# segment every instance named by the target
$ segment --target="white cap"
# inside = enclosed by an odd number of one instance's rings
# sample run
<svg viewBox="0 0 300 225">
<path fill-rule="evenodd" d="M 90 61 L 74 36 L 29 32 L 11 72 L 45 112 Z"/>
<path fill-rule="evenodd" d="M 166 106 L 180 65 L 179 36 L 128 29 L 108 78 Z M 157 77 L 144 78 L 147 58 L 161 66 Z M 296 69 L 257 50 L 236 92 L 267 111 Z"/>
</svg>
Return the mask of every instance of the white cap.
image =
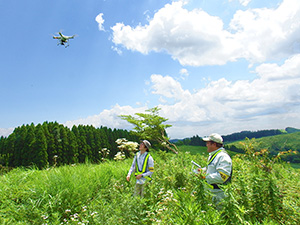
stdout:
<svg viewBox="0 0 300 225">
<path fill-rule="evenodd" d="M 150 142 L 146 140 L 144 140 L 142 141 L 148 150 L 149 150 L 149 149 L 151 146 Z"/>
<path fill-rule="evenodd" d="M 203 138 L 203 141 L 208 142 L 206 141 L 211 141 L 221 144 L 223 144 L 223 138 L 221 137 L 222 136 L 216 133 L 214 133 L 212 134 L 208 137 Z"/>
</svg>

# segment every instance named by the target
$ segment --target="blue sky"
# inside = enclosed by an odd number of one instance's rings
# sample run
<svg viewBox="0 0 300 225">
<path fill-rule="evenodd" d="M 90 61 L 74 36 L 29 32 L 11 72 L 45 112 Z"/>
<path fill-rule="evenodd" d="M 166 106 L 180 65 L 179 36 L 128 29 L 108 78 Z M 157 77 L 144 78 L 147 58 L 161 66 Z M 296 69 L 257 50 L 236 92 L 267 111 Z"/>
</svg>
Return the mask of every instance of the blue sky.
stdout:
<svg viewBox="0 0 300 225">
<path fill-rule="evenodd" d="M 158 1 L 148 0 L 50 0 L 6 1 L 0 0 L 0 25 L 2 29 L 0 40 L 0 93 L 2 97 L 0 115 L 0 135 L 8 136 L 15 127 L 32 123 L 37 124 L 46 121 L 56 121 L 69 127 L 80 124 L 126 129 L 132 128 L 127 122 L 120 119 L 118 115 L 129 115 L 157 106 L 161 107 L 160 115 L 169 119 L 167 123 L 173 125 L 167 131 L 171 138 L 183 138 L 195 135 L 204 136 L 214 132 L 224 135 L 245 130 L 282 129 L 289 126 L 300 128 L 300 23 L 300 2 L 296 0 L 194 0 L 178 1 L 162 0 Z M 70 47 L 57 46 L 57 41 L 51 37 L 59 31 L 66 35 L 77 35 L 70 43 Z"/>
</svg>

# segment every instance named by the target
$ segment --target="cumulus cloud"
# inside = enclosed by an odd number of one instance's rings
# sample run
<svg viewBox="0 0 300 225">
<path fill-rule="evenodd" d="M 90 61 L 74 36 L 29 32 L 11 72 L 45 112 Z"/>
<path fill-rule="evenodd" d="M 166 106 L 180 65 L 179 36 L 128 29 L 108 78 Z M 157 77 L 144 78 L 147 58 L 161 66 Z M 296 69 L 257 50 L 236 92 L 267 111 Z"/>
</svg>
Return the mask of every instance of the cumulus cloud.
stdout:
<svg viewBox="0 0 300 225">
<path fill-rule="evenodd" d="M 180 70 L 180 73 L 181 77 L 180 75 L 181 79 L 185 80 L 184 79 L 189 76 L 189 73 L 187 69 L 183 68 Z"/>
<path fill-rule="evenodd" d="M 256 72 L 262 79 L 271 81 L 274 80 L 287 80 L 294 79 L 298 77 L 299 77 L 300 58 L 300 54 L 298 54 L 286 60 L 284 64 L 280 66 L 274 63 L 272 64 L 263 64 L 259 66 L 256 68 Z"/>
<path fill-rule="evenodd" d="M 200 9 L 196 9 L 189 11 L 185 9 L 183 1 L 174 2 L 167 4 L 161 9 L 157 11 L 153 18 L 149 20 L 149 24 L 133 27 L 119 23 L 112 27 L 113 35 L 113 42 L 117 45 L 121 45 L 130 50 L 147 54 L 151 51 L 160 52 L 166 52 L 171 55 L 173 59 L 177 60 L 183 65 L 201 66 L 204 65 L 223 65 L 230 61 L 235 61 L 241 58 L 247 59 L 252 63 L 289 56 L 298 53 L 300 40 L 300 1 L 296 0 L 285 0 L 275 9 L 266 9 L 268 8 L 242 10 L 237 11 L 233 17 L 227 30 L 224 27 L 222 19 L 216 16 L 212 16 Z M 249 2 L 245 0 L 240 2 L 246 6 Z"/>
<path fill-rule="evenodd" d="M 223 23 L 221 19 L 217 17 L 211 16 L 202 10 L 198 9 L 190 11 L 183 8 L 184 3 L 180 1 L 168 4 L 157 12 L 149 24 L 144 26 L 140 25 L 134 28 L 122 23 L 118 23 L 112 27 L 113 33 L 113 41 L 116 45 L 120 44 L 128 49 L 146 54 L 152 51 L 160 52 L 165 51 L 172 55 L 173 58 L 178 60 L 183 65 L 192 65 L 196 66 L 208 64 L 212 65 L 217 64 L 225 64 L 227 59 L 237 50 L 230 38 L 231 34 L 223 29 Z"/>
<path fill-rule="evenodd" d="M 269 9 L 265 8 L 259 9 L 251 9 L 244 11 L 237 11 L 230 24 L 230 28 L 235 32 L 234 38 L 241 46 L 242 57 L 243 57 L 253 62 L 262 62 L 266 60 L 271 60 L 289 56 L 295 54 L 295 43 L 300 43 L 300 2 L 296 0 L 284 0 L 278 8 L 274 9 Z"/>
<path fill-rule="evenodd" d="M 176 100 L 178 100 L 185 99 L 185 95 L 187 98 L 190 94 L 189 91 L 185 90 L 182 89 L 181 84 L 177 81 L 175 81 L 172 77 L 168 76 L 164 77 L 161 75 L 159 75 L 155 74 L 151 76 L 151 81 L 153 84 L 153 89 L 152 93 L 155 94 L 157 94 L 168 98 L 172 98 Z"/>
<path fill-rule="evenodd" d="M 175 138 L 179 138 L 190 137 L 197 134 L 203 136 L 216 131 L 222 134 L 227 134 L 244 130 L 250 130 L 284 128 L 288 126 L 296 127 L 300 126 L 296 121 L 299 121 L 300 99 L 300 54 L 287 59 L 282 65 L 264 63 L 254 69 L 257 76 L 255 80 L 239 80 L 234 82 L 229 81 L 224 78 L 209 82 L 206 87 L 197 90 L 192 93 L 188 90 L 183 89 L 180 82 L 175 80 L 173 77 L 156 74 L 151 75 L 151 82 L 152 94 L 164 99 L 159 106 L 161 109 L 160 115 L 168 119 L 168 123 L 173 126 L 167 130 L 170 137 Z M 84 124 L 90 124 L 98 127 L 102 125 L 114 128 L 128 129 L 129 125 L 126 121 L 119 119 L 118 114 L 133 115 L 137 112 L 143 112 L 148 108 L 145 106 L 134 108 L 130 106 L 123 106 L 115 105 L 112 109 L 103 111 L 99 115 L 91 116 L 87 118 L 74 121 L 69 121 L 65 124 L 70 127 L 73 125 Z"/>
<path fill-rule="evenodd" d="M 116 128 L 122 129 L 126 129 L 130 128 L 130 126 L 128 122 L 119 118 L 120 115 L 132 115 L 139 112 L 143 112 L 148 108 L 145 106 L 141 106 L 137 108 L 134 108 L 130 106 L 121 106 L 117 104 L 108 110 L 104 110 L 99 114 L 87 117 L 88 118 L 82 118 L 77 120 L 69 121 L 66 122 L 65 125 L 70 128 L 74 125 L 78 126 L 78 125 L 82 124 L 83 125 L 92 125 L 95 127 L 105 126 L 113 129 Z"/>
<path fill-rule="evenodd" d="M 101 13 L 97 15 L 95 19 L 95 21 L 98 23 L 98 27 L 100 31 L 104 31 L 105 30 L 103 24 L 104 24 L 103 13 Z"/>
</svg>

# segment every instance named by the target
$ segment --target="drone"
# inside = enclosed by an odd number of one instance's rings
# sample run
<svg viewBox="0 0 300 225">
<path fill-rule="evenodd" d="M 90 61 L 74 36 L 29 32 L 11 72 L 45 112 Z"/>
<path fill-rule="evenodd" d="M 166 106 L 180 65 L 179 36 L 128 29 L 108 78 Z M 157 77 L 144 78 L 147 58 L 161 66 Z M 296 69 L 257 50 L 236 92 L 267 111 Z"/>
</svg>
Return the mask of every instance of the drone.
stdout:
<svg viewBox="0 0 300 225">
<path fill-rule="evenodd" d="M 58 41 L 57 45 L 61 45 L 66 47 L 65 48 L 69 46 L 69 40 L 74 38 L 77 35 L 68 36 L 64 35 L 60 32 L 58 32 L 59 36 L 53 36 L 53 39 L 57 39 Z"/>
</svg>

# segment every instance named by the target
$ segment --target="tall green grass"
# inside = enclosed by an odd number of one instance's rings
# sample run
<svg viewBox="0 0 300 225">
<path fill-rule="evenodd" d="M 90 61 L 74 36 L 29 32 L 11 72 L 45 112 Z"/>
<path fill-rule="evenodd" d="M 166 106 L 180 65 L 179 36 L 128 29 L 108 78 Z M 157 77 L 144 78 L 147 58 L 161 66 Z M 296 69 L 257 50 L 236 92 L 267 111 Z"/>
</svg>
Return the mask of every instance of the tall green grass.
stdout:
<svg viewBox="0 0 300 225">
<path fill-rule="evenodd" d="M 18 168 L 0 176 L 0 224 L 7 224 L 223 224 L 297 224 L 300 219 L 299 211 L 300 207 L 300 174 L 288 164 L 270 161 L 262 155 L 253 155 L 250 150 L 247 155 L 237 155 L 233 156 L 234 174 L 231 184 L 224 188 L 228 196 L 222 210 L 217 211 L 211 203 L 211 198 L 206 189 L 206 184 L 192 173 L 191 159 L 202 165 L 206 165 L 206 154 L 191 154 L 184 149 L 178 154 L 159 152 L 151 152 L 155 161 L 155 171 L 152 182 L 147 185 L 145 198 L 132 197 L 135 182 L 132 176 L 130 183 L 125 180 L 127 172 L 132 162 L 132 158 L 117 162 L 113 161 L 106 162 L 98 165 L 86 163 L 43 170 Z"/>
</svg>

